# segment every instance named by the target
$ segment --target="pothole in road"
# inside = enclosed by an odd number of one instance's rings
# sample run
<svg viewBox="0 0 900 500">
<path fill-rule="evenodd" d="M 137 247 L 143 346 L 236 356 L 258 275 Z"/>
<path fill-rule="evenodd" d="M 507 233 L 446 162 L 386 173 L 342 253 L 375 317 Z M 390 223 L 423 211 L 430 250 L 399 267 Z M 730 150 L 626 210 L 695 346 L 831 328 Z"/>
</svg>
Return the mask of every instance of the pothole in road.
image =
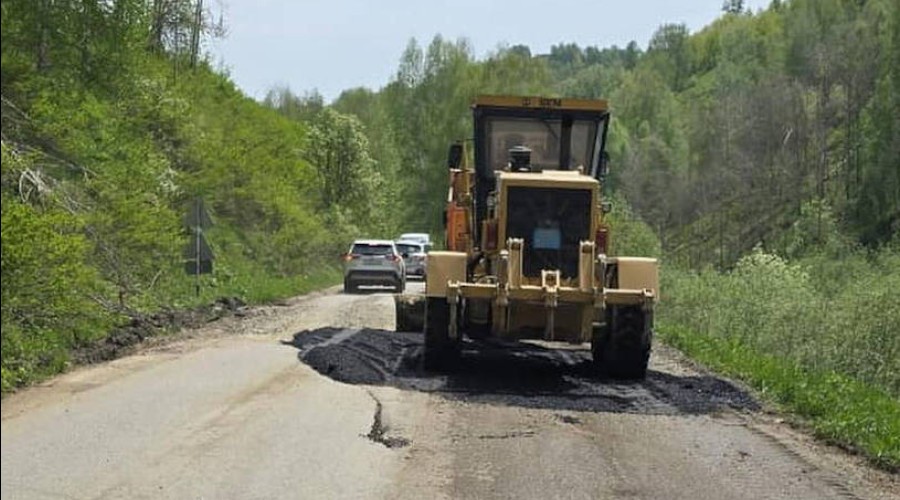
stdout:
<svg viewBox="0 0 900 500">
<path fill-rule="evenodd" d="M 599 379 L 592 373 L 589 350 L 559 350 L 528 343 L 465 342 L 458 366 L 452 373 L 438 374 L 425 371 L 421 364 L 423 338 L 421 334 L 369 329 L 323 328 L 296 333 L 291 343 L 299 350 L 298 358 L 320 373 L 335 380 L 351 384 L 380 385 L 440 394 L 445 397 L 459 400 L 526 407 L 576 411 L 652 414 L 708 414 L 725 409 L 754 410 L 760 408 L 752 396 L 728 381 L 707 375 L 678 375 L 650 369 L 645 380 L 629 382 Z"/>
</svg>

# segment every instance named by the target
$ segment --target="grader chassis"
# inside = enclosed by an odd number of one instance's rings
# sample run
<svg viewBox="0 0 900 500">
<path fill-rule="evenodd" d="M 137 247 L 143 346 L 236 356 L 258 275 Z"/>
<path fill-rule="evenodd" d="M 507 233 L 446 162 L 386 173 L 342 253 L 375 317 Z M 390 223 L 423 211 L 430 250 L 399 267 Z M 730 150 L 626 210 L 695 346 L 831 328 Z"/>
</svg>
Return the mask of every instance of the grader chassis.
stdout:
<svg viewBox="0 0 900 500">
<path fill-rule="evenodd" d="M 606 134 L 610 117 L 606 101 L 531 97 L 487 96 L 478 98 L 473 107 L 475 134 L 471 146 L 464 141 L 451 146 L 448 159 L 450 183 L 446 209 L 446 250 L 428 253 L 424 327 L 424 362 L 427 370 L 453 369 L 460 352 L 462 338 L 538 339 L 548 341 L 591 342 L 593 362 L 598 371 L 613 378 L 644 378 L 652 343 L 653 309 L 659 293 L 657 260 L 648 257 L 608 257 L 609 230 L 602 220 L 609 207 L 601 198 L 601 185 L 607 172 Z M 398 300 L 398 326 L 408 324 L 402 304 Z"/>
</svg>

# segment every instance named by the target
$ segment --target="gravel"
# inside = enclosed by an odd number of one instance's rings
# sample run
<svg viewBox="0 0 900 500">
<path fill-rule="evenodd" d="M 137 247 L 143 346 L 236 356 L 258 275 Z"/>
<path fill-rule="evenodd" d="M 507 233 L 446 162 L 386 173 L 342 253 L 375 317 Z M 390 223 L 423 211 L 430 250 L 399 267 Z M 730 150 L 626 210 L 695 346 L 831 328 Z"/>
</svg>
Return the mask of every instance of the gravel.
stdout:
<svg viewBox="0 0 900 500">
<path fill-rule="evenodd" d="M 321 328 L 297 332 L 290 343 L 299 350 L 299 359 L 323 375 L 347 384 L 384 385 L 409 390 L 429 392 L 464 401 L 561 410 L 653 414 L 706 414 L 724 409 L 755 410 L 760 406 L 749 393 L 726 380 L 709 375 L 694 373 L 679 375 L 652 369 L 652 365 L 645 380 L 624 382 L 598 378 L 591 370 L 590 353 L 586 347 L 551 348 L 537 343 L 481 342 L 465 341 L 459 364 L 452 373 L 429 373 L 422 368 L 422 334 L 373 329 Z"/>
</svg>

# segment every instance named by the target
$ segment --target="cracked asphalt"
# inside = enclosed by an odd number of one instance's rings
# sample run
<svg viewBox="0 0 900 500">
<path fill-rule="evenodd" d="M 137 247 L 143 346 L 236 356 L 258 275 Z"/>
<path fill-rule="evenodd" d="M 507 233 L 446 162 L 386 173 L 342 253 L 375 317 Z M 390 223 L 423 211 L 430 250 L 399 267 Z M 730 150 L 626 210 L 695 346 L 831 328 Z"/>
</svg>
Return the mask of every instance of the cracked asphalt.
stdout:
<svg viewBox="0 0 900 500">
<path fill-rule="evenodd" d="M 348 296 L 331 291 L 252 310 L 242 318 L 227 318 L 122 359 L 74 371 L 2 400 L 2 498 L 647 498 L 723 499 L 752 498 L 897 498 L 898 478 L 869 468 L 860 459 L 818 443 L 760 404 L 741 386 L 704 371 L 664 346 L 655 347 L 647 381 L 626 383 L 595 379 L 588 371 L 586 346 L 529 344 L 466 343 L 458 371 L 438 376 L 421 371 L 421 334 L 394 332 L 392 296 L 382 291 Z"/>
</svg>

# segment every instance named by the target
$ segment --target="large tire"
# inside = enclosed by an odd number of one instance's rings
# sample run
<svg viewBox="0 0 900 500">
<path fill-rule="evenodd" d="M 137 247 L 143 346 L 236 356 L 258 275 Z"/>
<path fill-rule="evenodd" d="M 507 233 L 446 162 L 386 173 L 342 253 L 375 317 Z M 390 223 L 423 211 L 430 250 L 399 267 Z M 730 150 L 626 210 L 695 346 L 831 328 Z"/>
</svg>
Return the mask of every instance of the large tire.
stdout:
<svg viewBox="0 0 900 500">
<path fill-rule="evenodd" d="M 482 340 L 487 338 L 491 335 L 492 329 L 492 319 L 491 302 L 485 301 L 481 304 L 476 303 L 474 300 L 470 299 L 466 301 L 464 309 L 464 330 L 465 334 L 469 339 L 476 340 Z M 471 321 L 473 314 L 472 307 L 483 307 L 487 308 L 486 312 L 487 320 L 486 324 L 476 324 Z"/>
<path fill-rule="evenodd" d="M 352 294 L 357 292 L 357 288 L 355 284 L 351 281 L 345 277 L 343 287 L 343 292 L 346 294 Z"/>
<path fill-rule="evenodd" d="M 395 309 L 396 331 L 401 332 L 417 332 L 422 333 L 424 329 L 425 305 L 425 298 L 420 296 L 406 295 L 394 295 L 395 303 Z"/>
<path fill-rule="evenodd" d="M 595 326 L 592 338 L 592 353 L 594 365 L 600 374 L 615 379 L 644 379 L 646 376 L 652 341 L 652 313 L 643 311 L 639 306 L 613 307 L 608 308 L 605 324 Z"/>
<path fill-rule="evenodd" d="M 395 331 L 399 332 L 403 332 L 408 331 L 410 322 L 408 317 L 408 313 L 403 305 L 395 301 Z"/>
<path fill-rule="evenodd" d="M 444 297 L 428 297 L 426 301 L 423 363 L 426 370 L 435 371 L 445 371 L 453 368 L 459 356 L 459 341 L 449 338 L 450 306 Z"/>
</svg>

